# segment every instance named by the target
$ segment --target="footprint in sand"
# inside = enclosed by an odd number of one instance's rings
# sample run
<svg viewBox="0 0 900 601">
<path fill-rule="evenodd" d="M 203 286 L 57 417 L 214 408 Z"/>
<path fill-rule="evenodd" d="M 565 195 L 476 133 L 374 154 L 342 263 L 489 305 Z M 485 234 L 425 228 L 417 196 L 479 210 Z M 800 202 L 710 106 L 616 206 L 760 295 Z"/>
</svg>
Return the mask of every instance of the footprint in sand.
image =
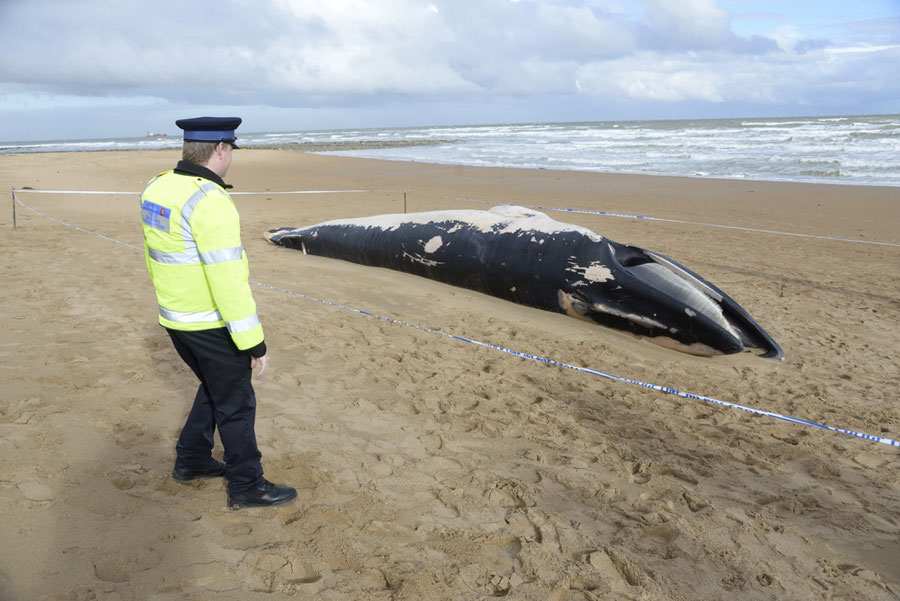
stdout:
<svg viewBox="0 0 900 601">
<path fill-rule="evenodd" d="M 103 559 L 94 565 L 95 577 L 105 582 L 120 583 L 127 582 L 137 573 L 155 568 L 161 561 L 162 557 L 159 552 L 149 549 L 120 549 L 116 553 Z"/>
<path fill-rule="evenodd" d="M 521 549 L 521 544 L 516 538 L 485 545 L 485 552 L 493 555 L 493 557 L 484 556 L 482 562 L 469 564 L 461 568 L 458 575 L 465 587 L 479 594 L 494 597 L 505 597 L 516 587 L 524 583 L 524 579 L 515 571 L 518 563 L 517 555 Z"/>
<path fill-rule="evenodd" d="M 704 500 L 696 495 L 686 492 L 682 495 L 684 500 L 691 512 L 695 513 L 707 508 L 710 505 Z"/>
<path fill-rule="evenodd" d="M 113 434 L 116 444 L 122 448 L 129 449 L 142 442 L 147 432 L 143 425 L 136 422 L 119 422 L 113 425 Z M 154 440 L 158 437 L 149 437 Z"/>
<path fill-rule="evenodd" d="M 654 526 L 647 529 L 640 535 L 659 546 L 667 546 L 673 542 L 679 537 L 681 533 L 679 529 L 668 524 Z"/>
<path fill-rule="evenodd" d="M 439 434 L 427 434 L 420 437 L 419 440 L 429 455 L 433 455 L 443 447 L 443 440 Z"/>
<path fill-rule="evenodd" d="M 542 543 L 542 538 L 541 531 L 532 521 L 527 514 L 527 510 L 514 510 L 507 515 L 505 520 L 508 526 L 510 533 L 525 542 L 529 542 Z"/>
<path fill-rule="evenodd" d="M 534 495 L 530 488 L 520 482 L 511 479 L 507 480 L 502 480 L 486 491 L 486 495 L 491 502 L 502 507 L 509 509 L 532 507 L 535 505 Z"/>
<path fill-rule="evenodd" d="M 47 502 L 56 499 L 56 491 L 49 486 L 43 483 L 35 481 L 29 481 L 17 485 L 18 489 L 27 500 L 38 502 Z"/>
<path fill-rule="evenodd" d="M 637 484 L 643 485 L 650 481 L 651 477 L 652 477 L 650 472 L 652 465 L 651 461 L 643 460 L 644 459 L 633 462 L 630 469 L 630 480 Z"/>
<path fill-rule="evenodd" d="M 322 578 L 321 574 L 310 564 L 296 558 L 290 559 L 274 554 L 263 554 L 255 563 L 256 569 L 272 576 L 276 582 L 279 581 L 290 584 L 309 584 L 317 582 Z"/>
</svg>

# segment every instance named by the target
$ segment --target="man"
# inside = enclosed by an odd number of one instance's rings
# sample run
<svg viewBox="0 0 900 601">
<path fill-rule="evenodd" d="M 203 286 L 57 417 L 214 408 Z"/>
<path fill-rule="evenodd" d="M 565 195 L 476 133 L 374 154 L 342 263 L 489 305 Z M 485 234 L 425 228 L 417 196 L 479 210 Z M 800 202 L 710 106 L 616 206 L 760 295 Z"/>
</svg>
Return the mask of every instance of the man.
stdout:
<svg viewBox="0 0 900 601">
<path fill-rule="evenodd" d="M 272 484 L 264 479 L 254 430 L 256 401 L 251 382 L 252 370 L 258 366 L 257 380 L 266 373 L 269 361 L 264 337 L 249 283 L 248 262 L 241 243 L 239 216 L 223 180 L 230 166 L 240 118 L 202 117 L 175 121 L 184 132 L 183 158 L 174 169 L 153 177 L 142 193 L 141 204 L 146 263 L 159 303 L 159 323 L 166 328 L 179 355 L 201 381 L 194 402 L 177 443 L 173 479 L 180 481 L 225 476 L 229 508 L 274 506 L 290 502 L 298 495 L 294 488 Z M 212 459 L 213 437 L 216 427 L 224 448 L 224 463 Z"/>
</svg>

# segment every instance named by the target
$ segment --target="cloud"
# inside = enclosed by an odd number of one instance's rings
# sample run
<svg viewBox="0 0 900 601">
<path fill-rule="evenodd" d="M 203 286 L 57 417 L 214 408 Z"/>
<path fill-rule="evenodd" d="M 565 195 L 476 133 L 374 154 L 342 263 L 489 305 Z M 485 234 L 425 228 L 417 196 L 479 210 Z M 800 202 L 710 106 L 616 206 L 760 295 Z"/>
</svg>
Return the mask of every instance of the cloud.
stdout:
<svg viewBox="0 0 900 601">
<path fill-rule="evenodd" d="M 889 16 L 880 18 L 868 19 L 846 23 L 842 27 L 849 35 L 860 36 L 877 44 L 895 44 L 900 43 L 900 16 Z"/>
<path fill-rule="evenodd" d="M 695 50 L 716 48 L 732 44 L 736 38 L 730 27 L 729 13 L 715 5 L 715 0 L 644 0 L 647 7 L 647 44 L 658 49 Z"/>
<path fill-rule="evenodd" d="M 881 107 L 900 97 L 893 73 L 900 38 L 900 19 L 892 17 L 832 25 L 811 35 L 786 19 L 763 35 L 737 35 L 729 12 L 717 0 L 519 0 L 329 0 L 197 0 L 192 2 L 127 0 L 0 0 L 0 37 L 9 51 L 0 53 L 0 107 L 21 109 L 24 102 L 86 107 L 169 103 L 175 106 L 316 108 L 383 107 L 392 117 L 403 114 L 403 103 L 426 115 L 429 102 L 441 116 L 454 107 L 480 107 L 484 115 L 504 114 L 495 104 L 502 101 L 524 115 L 529 97 L 544 119 L 554 98 L 560 107 L 686 106 L 700 114 L 708 106 L 859 106 L 869 92 Z M 562 107 L 558 119 L 569 115 Z"/>
<path fill-rule="evenodd" d="M 361 1 L 277 0 L 266 4 L 240 0 L 147 3 L 131 0 L 111 4 L 97 0 L 74 2 L 41 0 L 34 2 L 15 2 L 5 7 L 0 32 L 8 45 L 19 50 L 0 57 L 2 81 L 41 90 L 72 94 L 156 94 L 181 100 L 199 100 L 214 87 L 226 102 L 242 98 L 261 101 L 268 93 L 283 103 L 292 95 L 381 94 L 556 93 L 574 90 L 574 73 L 583 65 L 624 57 L 641 50 L 641 43 L 655 49 L 686 50 L 736 45 L 739 40 L 729 29 L 727 15 L 710 0 L 655 0 L 647 2 L 647 14 L 637 17 L 603 10 L 585 3 L 437 0 L 429 5 L 415 0 Z"/>
<path fill-rule="evenodd" d="M 583 66 L 578 73 L 580 91 L 594 95 L 626 96 L 635 100 L 652 100 L 671 103 L 694 101 L 718 104 L 725 103 L 781 106 L 786 105 L 831 107 L 837 110 L 843 106 L 851 106 L 855 99 L 862 97 L 876 99 L 881 103 L 900 96 L 900 89 L 893 75 L 896 64 L 900 64 L 900 45 L 881 47 L 820 48 L 793 52 L 781 52 L 753 57 L 718 53 L 688 53 L 663 55 L 655 52 L 646 52 L 611 61 Z"/>
</svg>

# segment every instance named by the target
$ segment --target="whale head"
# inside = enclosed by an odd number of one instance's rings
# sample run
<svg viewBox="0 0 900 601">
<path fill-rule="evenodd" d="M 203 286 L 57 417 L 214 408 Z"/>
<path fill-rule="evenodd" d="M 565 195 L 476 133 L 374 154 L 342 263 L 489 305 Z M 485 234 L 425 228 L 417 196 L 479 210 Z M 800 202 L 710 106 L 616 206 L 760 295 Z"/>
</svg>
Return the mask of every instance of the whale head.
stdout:
<svg viewBox="0 0 900 601">
<path fill-rule="evenodd" d="M 602 255 L 589 266 L 574 269 L 582 275 L 566 290 L 559 290 L 560 309 L 565 313 L 630 333 L 662 346 L 691 354 L 706 356 L 737 353 L 745 350 L 758 349 L 763 357 L 783 361 L 784 353 L 780 347 L 740 305 L 719 289 L 692 271 L 669 258 L 640 248 L 605 240 Z"/>
</svg>

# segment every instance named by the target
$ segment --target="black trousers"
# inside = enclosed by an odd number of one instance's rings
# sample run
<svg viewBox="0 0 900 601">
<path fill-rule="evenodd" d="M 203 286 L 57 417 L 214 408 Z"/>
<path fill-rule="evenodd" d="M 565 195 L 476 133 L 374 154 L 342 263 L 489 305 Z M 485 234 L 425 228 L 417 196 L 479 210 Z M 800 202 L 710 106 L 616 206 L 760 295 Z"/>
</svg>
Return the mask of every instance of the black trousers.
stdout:
<svg viewBox="0 0 900 601">
<path fill-rule="evenodd" d="M 250 353 L 237 349 L 225 328 L 189 332 L 167 329 L 177 352 L 198 378 L 200 382 L 193 404 L 176 446 L 176 468 L 203 467 L 209 462 L 214 444 L 214 432 L 217 427 L 223 445 L 228 489 L 232 492 L 241 492 L 262 482 L 263 471 L 260 462 L 261 454 L 258 448 L 255 435 L 256 398 L 251 383 Z"/>
</svg>

